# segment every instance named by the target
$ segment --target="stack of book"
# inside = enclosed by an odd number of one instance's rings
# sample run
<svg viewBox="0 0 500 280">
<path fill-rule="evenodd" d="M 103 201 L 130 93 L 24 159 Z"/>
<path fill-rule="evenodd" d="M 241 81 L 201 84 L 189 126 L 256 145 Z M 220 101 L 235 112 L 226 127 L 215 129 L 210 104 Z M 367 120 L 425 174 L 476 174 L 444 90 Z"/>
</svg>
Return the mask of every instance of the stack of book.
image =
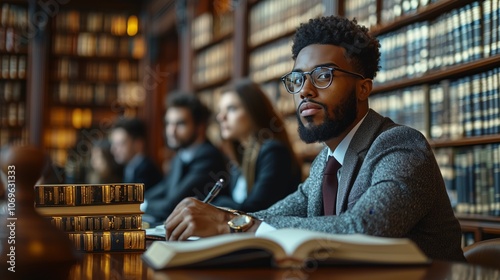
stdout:
<svg viewBox="0 0 500 280">
<path fill-rule="evenodd" d="M 35 185 L 35 208 L 39 214 L 49 219 L 54 226 L 67 233 L 69 238 L 77 250 L 89 252 L 122 251 L 145 250 L 145 232 L 142 228 L 142 212 L 139 205 L 144 201 L 144 184 L 88 184 L 64 185 Z"/>
</svg>

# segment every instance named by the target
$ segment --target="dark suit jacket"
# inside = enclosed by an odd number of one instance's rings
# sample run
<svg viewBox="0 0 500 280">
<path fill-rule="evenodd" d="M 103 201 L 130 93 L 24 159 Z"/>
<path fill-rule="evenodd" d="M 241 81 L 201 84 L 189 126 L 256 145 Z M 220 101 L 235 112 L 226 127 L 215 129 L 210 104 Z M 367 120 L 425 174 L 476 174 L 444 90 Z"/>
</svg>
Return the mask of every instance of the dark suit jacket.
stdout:
<svg viewBox="0 0 500 280">
<path fill-rule="evenodd" d="M 169 174 L 159 183 L 153 187 L 150 191 L 146 192 L 145 197 L 147 201 L 146 214 L 155 218 L 156 222 L 160 223 L 164 222 L 180 201 L 185 198 L 194 196 L 200 199 L 204 199 L 216 181 L 221 177 L 227 180 L 228 176 L 228 171 L 226 171 L 226 160 L 222 153 L 215 147 L 210 142 L 206 141 L 196 149 L 193 159 L 188 163 L 183 163 L 177 155 L 172 160 L 172 165 Z"/>
<path fill-rule="evenodd" d="M 253 214 L 276 228 L 292 227 L 308 229 L 332 233 L 361 233 L 370 235 L 392 237 L 406 237 L 411 239 L 431 258 L 463 261 L 464 257 L 461 248 L 461 229 L 452 209 L 439 168 L 429 144 L 421 133 L 409 127 L 396 125 L 389 118 L 384 118 L 371 109 L 348 146 L 340 173 L 339 190 L 337 198 L 337 216 L 322 216 L 323 207 L 321 185 L 328 152 L 326 147 L 320 153 L 312 164 L 309 177 L 300 185 L 297 191 L 267 209 Z"/>
<path fill-rule="evenodd" d="M 125 183 L 144 183 L 145 190 L 149 190 L 151 188 L 156 184 L 161 181 L 163 175 L 159 168 L 155 164 L 151 159 L 145 156 L 138 166 L 133 170 L 133 180 Z"/>
<path fill-rule="evenodd" d="M 263 143 L 257 157 L 254 184 L 246 199 L 241 203 L 237 203 L 232 199 L 231 194 L 235 187 L 237 180 L 241 173 L 240 169 L 234 165 L 231 169 L 231 180 L 228 195 L 219 195 L 212 204 L 248 212 L 261 210 L 267 208 L 279 200 L 294 192 L 301 181 L 300 165 L 292 165 L 292 158 L 293 156 L 281 142 L 274 140 L 268 140 Z"/>
</svg>

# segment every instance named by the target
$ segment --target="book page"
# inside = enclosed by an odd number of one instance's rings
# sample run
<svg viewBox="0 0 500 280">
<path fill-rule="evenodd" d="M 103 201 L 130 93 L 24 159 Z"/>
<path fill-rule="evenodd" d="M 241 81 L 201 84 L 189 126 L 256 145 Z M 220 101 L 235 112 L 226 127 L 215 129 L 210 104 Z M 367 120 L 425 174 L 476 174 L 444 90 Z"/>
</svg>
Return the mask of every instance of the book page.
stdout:
<svg viewBox="0 0 500 280">
<path fill-rule="evenodd" d="M 165 226 L 163 225 L 159 225 L 153 228 L 147 228 L 145 229 L 146 233 L 146 238 L 149 239 L 157 240 L 161 240 L 165 241 L 166 233 Z M 196 236 L 192 236 L 187 239 L 188 241 L 192 241 L 200 239 L 200 237 Z"/>
<path fill-rule="evenodd" d="M 360 234 L 330 234 L 298 229 L 280 229 L 260 235 L 263 238 L 267 238 L 281 245 L 287 254 L 297 260 L 304 260 L 312 257 L 316 259 L 327 259 L 334 258 L 348 261 L 349 260 L 365 262 L 398 263 L 422 263 L 428 261 L 427 257 L 423 254 L 417 246 L 408 239 L 400 238 L 390 238 L 371 236 Z"/>
<path fill-rule="evenodd" d="M 283 258 L 284 253 L 280 246 L 272 241 L 262 238 L 256 238 L 254 234 L 250 233 L 241 233 L 239 234 L 228 234 L 204 238 L 194 241 L 155 241 L 144 255 L 150 264 L 155 268 L 173 267 L 197 263 L 227 254 L 246 249 L 260 249 L 268 251 Z"/>
</svg>

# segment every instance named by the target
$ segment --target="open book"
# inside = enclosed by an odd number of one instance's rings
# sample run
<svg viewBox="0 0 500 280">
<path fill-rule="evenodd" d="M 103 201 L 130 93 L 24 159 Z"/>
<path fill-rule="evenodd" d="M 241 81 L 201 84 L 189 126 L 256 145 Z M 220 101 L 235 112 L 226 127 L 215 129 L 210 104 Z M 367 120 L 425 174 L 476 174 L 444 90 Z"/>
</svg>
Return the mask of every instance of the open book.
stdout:
<svg viewBox="0 0 500 280">
<path fill-rule="evenodd" d="M 147 228 L 145 229 L 146 233 L 146 239 L 159 240 L 165 240 L 166 232 L 165 227 L 163 224 L 152 228 Z"/>
<path fill-rule="evenodd" d="M 269 259 L 274 267 L 304 267 L 308 262 L 325 263 L 347 263 L 352 264 L 359 263 L 382 264 L 424 264 L 430 261 L 411 240 L 407 239 L 377 237 L 358 234 L 343 235 L 339 234 L 330 234 L 299 229 L 281 229 L 267 232 L 257 237 L 251 233 L 228 234 L 205 238 L 194 241 L 179 241 L 175 242 L 161 241 L 154 241 L 143 255 L 143 259 L 154 269 L 161 269 L 185 266 L 229 265 L 244 262 L 250 263 L 255 259 Z"/>
</svg>

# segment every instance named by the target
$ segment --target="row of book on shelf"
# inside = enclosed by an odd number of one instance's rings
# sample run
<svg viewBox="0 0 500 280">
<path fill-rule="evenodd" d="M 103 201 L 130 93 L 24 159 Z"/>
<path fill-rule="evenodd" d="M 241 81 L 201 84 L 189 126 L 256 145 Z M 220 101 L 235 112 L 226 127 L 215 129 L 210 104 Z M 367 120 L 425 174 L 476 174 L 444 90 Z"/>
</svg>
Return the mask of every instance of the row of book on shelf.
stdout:
<svg viewBox="0 0 500 280">
<path fill-rule="evenodd" d="M 10 127 L 6 127 L 8 126 L 1 125 L 0 128 L 0 146 L 9 145 L 27 145 L 28 143 L 28 130 L 24 127 L 17 127 L 17 129 L 13 129 Z"/>
<path fill-rule="evenodd" d="M 26 62 L 27 60 L 26 55 L 18 55 L 14 54 L 6 55 L 8 54 L 0 55 L 0 69 L 1 79 L 26 79 L 26 72 L 27 66 Z"/>
<path fill-rule="evenodd" d="M 125 13 L 114 13 L 94 11 L 85 11 L 85 12 L 74 10 L 61 10 L 54 19 L 53 28 L 59 32 L 63 31 L 70 32 L 85 32 L 108 33 L 117 36 L 123 36 L 127 35 L 132 36 L 138 32 L 140 28 L 138 19 L 136 15 Z"/>
<path fill-rule="evenodd" d="M 496 0 L 487 0 L 483 1 L 476 1 L 462 7 L 441 15 L 434 20 L 420 22 L 408 25 L 392 32 L 379 36 L 381 47 L 381 69 L 374 82 L 380 84 L 402 78 L 410 78 L 420 76 L 427 72 L 500 54 L 500 3 Z"/>
<path fill-rule="evenodd" d="M 28 26 L 28 15 L 26 7 L 4 3 L 0 7 L 0 51 L 13 52 L 26 52 L 27 48 Z"/>
<path fill-rule="evenodd" d="M 0 127 L 20 127 L 25 124 L 26 116 L 25 102 L 19 102 L 15 103 L 7 103 L 9 104 L 4 103 L 0 104 Z"/>
<path fill-rule="evenodd" d="M 274 0 L 276 1 L 261 1 L 251 7 L 249 19 L 249 34 L 248 43 L 252 47 L 295 30 L 300 23 L 309 21 L 309 19 L 324 15 L 325 12 L 324 1 L 320 0 L 302 1 Z"/>
<path fill-rule="evenodd" d="M 396 20 L 400 17 L 415 14 L 429 5 L 441 1 L 439 0 L 381 0 L 380 21 L 381 24 L 386 24 Z M 378 25 L 376 13 L 377 9 L 377 0 L 343 0 L 344 6 L 344 15 L 349 18 L 357 17 L 356 18 L 360 24 L 368 27 Z"/>
<path fill-rule="evenodd" d="M 35 185 L 35 205 L 37 212 L 48 220 L 52 225 L 66 233 L 76 249 L 80 251 L 94 252 L 111 251 L 124 251 L 145 250 L 145 231 L 142 226 L 142 213 L 139 206 L 144 200 L 144 184 L 99 184 L 97 185 Z"/>
<path fill-rule="evenodd" d="M 232 71 L 233 61 L 233 40 L 227 39 L 221 43 L 210 47 L 197 54 L 195 61 L 195 65 L 193 79 L 195 84 L 199 86 L 207 84 L 228 77 Z"/>
<path fill-rule="evenodd" d="M 191 30 L 192 31 L 191 38 L 191 47 L 196 50 L 210 43 L 211 41 L 224 36 L 233 32 L 234 26 L 234 16 L 232 11 L 226 10 L 224 7 L 223 11 L 216 10 L 214 14 L 207 12 L 200 15 L 195 18 L 192 23 Z M 213 4 L 215 6 L 217 2 Z"/>
<path fill-rule="evenodd" d="M 28 15 L 27 8 L 22 6 L 7 3 L 3 3 L 0 7 L 0 27 L 15 27 L 21 29 L 28 28 Z"/>
<path fill-rule="evenodd" d="M 13 27 L 0 27 L 0 52 L 17 53 L 26 53 L 27 49 L 28 37 L 24 30 L 17 29 Z"/>
<path fill-rule="evenodd" d="M 106 34 L 81 33 L 77 34 L 56 34 L 53 37 L 52 50 L 54 54 L 61 55 L 75 55 L 87 57 L 95 56 L 102 57 L 113 57 L 117 56 L 128 57 L 132 57 L 138 59 L 143 57 L 145 50 L 145 44 L 144 40 L 141 36 L 127 37 L 118 37 Z"/>
<path fill-rule="evenodd" d="M 492 143 L 494 144 L 477 145 L 457 148 L 457 147 L 436 148 L 434 152 L 442 173 L 451 201 L 456 213 L 465 214 L 476 214 L 500 216 L 500 143 Z"/>
<path fill-rule="evenodd" d="M 126 59 L 122 59 L 115 61 L 84 61 L 77 59 L 73 59 L 66 57 L 63 57 L 54 59 L 53 78 L 58 80 L 69 79 L 81 79 L 89 81 L 105 81 L 109 82 L 128 81 L 135 81 L 139 80 L 139 63 L 136 61 L 130 61 Z"/>
<path fill-rule="evenodd" d="M 290 54 L 291 47 L 291 38 L 287 37 L 258 48 L 251 52 L 249 58 L 249 68 L 250 76 L 255 82 L 259 83 L 278 78 L 290 71 L 293 67 L 293 61 Z"/>
<path fill-rule="evenodd" d="M 431 139 L 455 139 L 473 136 L 491 135 L 500 133 L 500 68 L 495 68 L 484 72 L 455 79 L 445 79 L 438 83 L 419 85 L 370 96 L 370 107 L 400 123 L 414 127 Z"/>
<path fill-rule="evenodd" d="M 137 107 L 143 104 L 145 97 L 145 88 L 138 82 L 123 82 L 112 85 L 100 82 L 96 83 L 80 82 L 69 82 L 65 81 L 53 86 L 52 91 L 52 100 L 57 104 L 63 104 L 86 105 L 92 106 L 97 105 L 106 105 L 117 114 L 121 110 L 121 106 L 133 107 Z"/>
<path fill-rule="evenodd" d="M 25 85 L 26 84 L 21 81 L 4 80 L 0 80 L 0 99 L 1 101 L 10 102 L 18 102 L 24 100 Z"/>
</svg>

